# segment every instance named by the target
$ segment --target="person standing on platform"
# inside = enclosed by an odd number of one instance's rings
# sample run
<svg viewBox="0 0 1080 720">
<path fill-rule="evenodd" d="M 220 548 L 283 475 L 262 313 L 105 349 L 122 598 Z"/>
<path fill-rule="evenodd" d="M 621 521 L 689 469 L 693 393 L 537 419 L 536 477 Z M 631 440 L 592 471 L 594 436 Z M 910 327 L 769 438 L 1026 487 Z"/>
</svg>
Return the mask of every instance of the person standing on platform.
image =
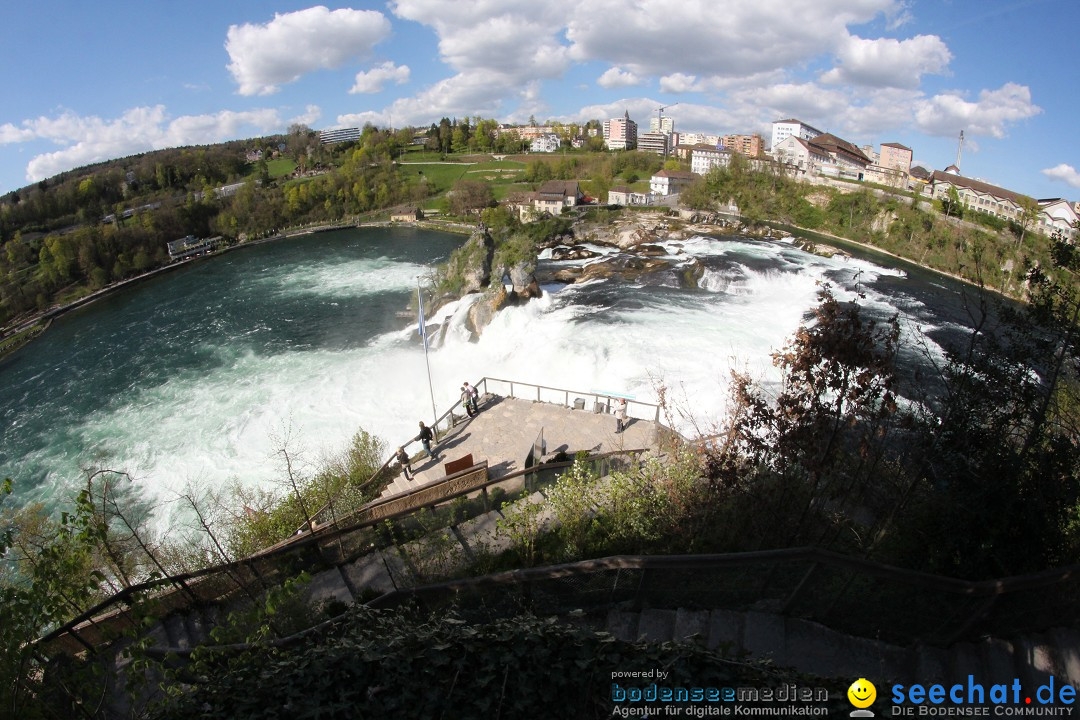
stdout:
<svg viewBox="0 0 1080 720">
<path fill-rule="evenodd" d="M 395 458 L 401 466 L 404 477 L 407 481 L 412 479 L 410 463 L 411 464 L 409 455 L 405 451 L 403 447 L 399 447 L 395 456 Z"/>
<path fill-rule="evenodd" d="M 469 393 L 469 399 L 471 406 L 473 415 L 478 414 L 478 399 L 479 393 L 477 389 L 466 381 L 463 386 L 465 390 Z"/>
<path fill-rule="evenodd" d="M 461 388 L 461 402 L 464 410 L 469 417 L 474 417 L 476 413 L 473 406 L 472 394 L 469 391 L 468 383 Z"/>
<path fill-rule="evenodd" d="M 615 413 L 617 424 L 616 433 L 622 433 L 625 428 L 627 417 L 627 399 L 620 399 L 617 404 Z"/>
<path fill-rule="evenodd" d="M 431 428 L 427 427 L 422 420 L 419 424 L 420 431 L 416 439 L 420 441 L 425 451 L 429 457 L 438 460 L 438 456 L 434 454 L 431 447 L 431 443 L 434 438 L 434 435 Z"/>
</svg>

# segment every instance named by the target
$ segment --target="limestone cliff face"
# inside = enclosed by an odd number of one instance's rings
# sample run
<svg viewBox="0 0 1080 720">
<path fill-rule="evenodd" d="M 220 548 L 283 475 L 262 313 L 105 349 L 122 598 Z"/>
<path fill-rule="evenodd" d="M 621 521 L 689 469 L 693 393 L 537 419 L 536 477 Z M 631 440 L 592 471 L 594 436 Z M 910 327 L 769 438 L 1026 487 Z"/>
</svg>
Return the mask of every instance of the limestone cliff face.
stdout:
<svg viewBox="0 0 1080 720">
<path fill-rule="evenodd" d="M 460 264 L 459 268 L 450 267 L 450 271 L 458 270 L 463 283 L 460 295 L 464 295 L 485 290 L 491 282 L 492 268 L 492 261 L 494 254 L 494 242 L 490 234 L 485 229 L 473 233 L 457 255 L 451 261 L 452 266 L 457 259 Z"/>
<path fill-rule="evenodd" d="M 435 300 L 436 308 L 470 294 L 482 293 L 481 297 L 470 308 L 468 318 L 469 329 L 475 335 L 479 334 L 501 308 L 542 295 L 535 276 L 536 264 L 535 256 L 523 258 L 517 257 L 511 265 L 499 259 L 500 254 L 496 252 L 495 241 L 486 229 L 475 231 L 463 246 L 452 255 L 446 270 L 447 283 L 451 289 Z M 511 287 L 508 292 L 503 279 L 508 279 Z"/>
<path fill-rule="evenodd" d="M 540 289 L 535 276 L 536 266 L 536 260 L 527 260 L 518 263 L 507 269 L 505 274 L 510 280 L 514 294 L 518 300 L 527 300 L 531 298 L 540 296 Z"/>
</svg>

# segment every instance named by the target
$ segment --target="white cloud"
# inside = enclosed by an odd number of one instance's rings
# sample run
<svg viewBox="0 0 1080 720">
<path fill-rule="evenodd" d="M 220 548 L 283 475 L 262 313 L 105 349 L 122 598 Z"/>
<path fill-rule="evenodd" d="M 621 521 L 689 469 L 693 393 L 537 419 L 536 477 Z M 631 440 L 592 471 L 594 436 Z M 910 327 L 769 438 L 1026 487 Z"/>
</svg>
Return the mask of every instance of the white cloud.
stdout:
<svg viewBox="0 0 1080 720">
<path fill-rule="evenodd" d="M 398 99 L 387 109 L 397 124 L 418 124 L 425 125 L 442 117 L 461 117 L 473 115 L 506 118 L 510 112 L 504 105 L 504 97 L 524 99 L 530 84 L 508 88 L 509 80 L 504 74 L 493 71 L 469 71 L 440 81 L 422 91 L 413 97 Z M 500 93 L 492 93 L 492 86 L 499 86 L 504 88 Z"/>
<path fill-rule="evenodd" d="M 9 123 L 4 123 L 0 128 L 0 145 L 5 144 L 24 142 L 34 139 L 36 136 L 33 130 L 26 127 L 21 128 Z"/>
<path fill-rule="evenodd" d="M 981 91 L 977 102 L 971 102 L 954 93 L 939 94 L 916 103 L 914 116 L 917 127 L 928 134 L 942 136 L 954 136 L 962 129 L 968 134 L 1001 138 L 1005 136 L 1008 126 L 1041 113 L 1042 109 L 1032 103 L 1030 89 L 1026 86 L 1007 82 L 999 89 Z"/>
<path fill-rule="evenodd" d="M 621 70 L 618 66 L 613 66 L 603 73 L 597 80 L 597 84 L 602 87 L 607 88 L 627 87 L 641 84 L 641 80 L 633 73 Z"/>
<path fill-rule="evenodd" d="M 527 0 L 480 0 L 463 4 L 454 0 L 397 0 L 390 5 L 395 15 L 429 26 L 437 33 L 440 58 L 457 73 L 426 88 L 413 97 L 396 101 L 390 109 L 396 122 L 428 123 L 443 116 L 481 115 L 507 118 L 520 110 L 513 102 L 541 113 L 547 108 L 532 95 L 537 81 L 561 77 L 571 65 L 567 49 L 561 42 L 560 34 L 574 6 L 566 0 L 538 3 Z"/>
<path fill-rule="evenodd" d="M 886 18 L 886 30 L 893 31 L 913 21 L 914 17 L 908 0 L 904 0 L 885 12 Z"/>
<path fill-rule="evenodd" d="M 660 91 L 668 93 L 677 94 L 691 92 L 701 92 L 704 88 L 695 75 L 690 75 L 682 73 L 674 73 L 660 78 Z"/>
<path fill-rule="evenodd" d="M 1068 164 L 1062 163 L 1052 168 L 1044 169 L 1041 172 L 1052 179 L 1064 182 L 1073 187 L 1080 188 L 1080 173 L 1072 166 Z"/>
<path fill-rule="evenodd" d="M 789 0 L 717 3 L 710 0 L 684 0 L 676 11 L 666 0 L 644 0 L 630 4 L 617 0 L 593 0 L 575 7 L 566 32 L 573 60 L 604 60 L 642 76 L 662 76 L 677 73 L 707 77 L 735 78 L 797 65 L 838 47 L 848 35 L 847 25 L 864 23 L 900 7 L 896 0 L 817 0 L 794 3 Z M 703 22 L 688 22 L 686 18 L 703 18 Z"/>
<path fill-rule="evenodd" d="M 880 87 L 917 88 L 923 74 L 943 74 L 953 56 L 943 41 L 935 35 L 919 35 L 902 41 L 890 38 L 866 39 L 849 35 L 838 50 L 836 54 L 840 64 L 822 75 L 822 81 L 829 83 L 862 85 Z"/>
<path fill-rule="evenodd" d="M 381 92 L 386 82 L 392 82 L 399 85 L 409 82 L 411 69 L 406 65 L 396 66 L 390 60 L 365 72 L 357 73 L 353 87 L 349 90 L 349 94 L 372 93 Z"/>
<path fill-rule="evenodd" d="M 239 85 L 238 92 L 242 95 L 270 94 L 277 91 L 279 85 L 294 82 L 305 74 L 320 69 L 339 68 L 349 60 L 370 57 L 373 46 L 388 36 L 391 23 L 378 11 L 345 9 L 331 11 L 322 5 L 290 13 L 278 14 L 269 23 L 235 25 L 229 26 L 225 47 L 231 59 L 228 68 Z"/>
<path fill-rule="evenodd" d="M 218 142 L 237 137 L 281 131 L 282 123 L 276 109 L 260 109 L 240 112 L 224 111 L 212 114 L 184 116 L 169 120 L 163 105 L 131 108 L 118 118 L 108 120 L 93 116 L 82 117 L 68 110 L 53 118 L 44 117 L 23 121 L 21 129 L 8 124 L 0 127 L 0 138 L 17 133 L 20 142 L 38 139 L 49 140 L 64 147 L 56 151 L 37 155 L 29 161 L 26 171 L 26 180 L 37 181 L 69 169 L 91 163 L 161 148 Z"/>
<path fill-rule="evenodd" d="M 851 103 L 835 112 L 830 119 L 841 132 L 868 141 L 877 141 L 877 136 L 883 132 L 896 131 L 910 127 L 914 122 L 914 105 L 925 97 L 920 91 L 891 88 L 883 88 L 864 92 L 857 103 Z"/>
<path fill-rule="evenodd" d="M 371 111 L 366 111 L 361 113 L 343 114 L 337 116 L 334 128 L 362 127 L 369 123 L 378 127 L 388 127 L 390 118 L 386 113 Z"/>
<path fill-rule="evenodd" d="M 850 96 L 842 91 L 822 87 L 814 83 L 781 83 L 773 85 L 745 89 L 732 93 L 732 99 L 735 104 L 747 109 L 756 108 L 759 115 L 767 117 L 766 123 L 785 117 L 796 117 L 823 130 L 827 130 L 825 121 L 834 117 L 848 107 L 851 101 Z"/>
<path fill-rule="evenodd" d="M 321 117 L 322 113 L 321 109 L 318 105 L 310 104 L 305 107 L 305 112 L 289 119 L 289 125 L 299 124 L 310 127 L 316 124 Z"/>
</svg>

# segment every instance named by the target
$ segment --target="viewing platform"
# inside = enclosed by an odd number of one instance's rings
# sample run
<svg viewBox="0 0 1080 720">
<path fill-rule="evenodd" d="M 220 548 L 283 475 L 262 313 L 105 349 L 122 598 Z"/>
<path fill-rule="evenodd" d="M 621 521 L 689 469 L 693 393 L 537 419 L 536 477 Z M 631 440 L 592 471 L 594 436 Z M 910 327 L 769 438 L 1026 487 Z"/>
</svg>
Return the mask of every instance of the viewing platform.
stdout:
<svg viewBox="0 0 1080 720">
<path fill-rule="evenodd" d="M 405 448 L 412 458 L 413 480 L 408 482 L 400 471 L 381 494 L 380 499 L 410 492 L 450 475 L 458 462 L 470 456 L 475 464 L 486 460 L 488 477 L 496 478 L 525 469 L 527 459 L 537 447 L 542 462 L 564 451 L 571 457 L 582 449 L 593 455 L 621 451 L 656 448 L 663 427 L 659 422 L 659 410 L 656 404 L 627 400 L 627 425 L 622 433 L 616 433 L 616 396 L 601 393 L 579 392 L 514 381 L 484 378 L 476 386 L 481 393 L 478 416 L 469 418 L 460 404 L 440 417 L 438 442 L 432 444 L 439 461 L 428 458 L 416 440 Z"/>
</svg>

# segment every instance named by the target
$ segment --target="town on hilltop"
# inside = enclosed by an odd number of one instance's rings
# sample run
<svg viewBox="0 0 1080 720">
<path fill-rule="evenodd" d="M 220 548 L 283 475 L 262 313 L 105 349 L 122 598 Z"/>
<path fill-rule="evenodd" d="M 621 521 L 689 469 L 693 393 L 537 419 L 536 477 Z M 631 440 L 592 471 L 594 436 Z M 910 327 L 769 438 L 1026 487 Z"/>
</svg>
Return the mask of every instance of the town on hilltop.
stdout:
<svg viewBox="0 0 1080 720">
<path fill-rule="evenodd" d="M 1080 201 L 1071 202 L 1063 198 L 1032 199 L 1022 193 L 962 175 L 960 166 L 963 132 L 955 163 L 939 171 L 912 164 L 913 149 L 896 142 L 882 142 L 878 151 L 871 145 L 859 146 L 794 118 L 773 121 L 770 144 L 758 133 L 725 135 L 676 131 L 673 118 L 663 116 L 664 106 L 650 120 L 649 132 L 642 132 L 626 110 L 623 116 L 584 125 L 501 125 L 495 129 L 496 138 L 511 138 L 535 153 L 555 153 L 565 145 L 575 149 L 640 150 L 689 163 L 690 171 L 663 169 L 651 177 L 649 192 L 637 192 L 623 185 L 609 189 L 608 204 L 676 206 L 682 189 L 714 168 L 727 166 L 735 153 L 747 157 L 753 165 L 762 166 L 775 162 L 789 176 L 811 183 L 832 184 L 836 181 L 859 181 L 914 192 L 932 200 L 949 202 L 950 198 L 965 209 L 984 213 L 1005 221 L 1020 222 L 1028 212 L 1032 228 L 1048 236 L 1055 232 L 1074 238 L 1074 225 L 1080 217 Z M 580 202 L 580 192 L 566 184 L 551 184 L 535 193 L 518 193 L 507 200 L 522 220 Z M 319 134 L 323 144 L 359 140 L 360 128 L 324 130 Z"/>
</svg>

